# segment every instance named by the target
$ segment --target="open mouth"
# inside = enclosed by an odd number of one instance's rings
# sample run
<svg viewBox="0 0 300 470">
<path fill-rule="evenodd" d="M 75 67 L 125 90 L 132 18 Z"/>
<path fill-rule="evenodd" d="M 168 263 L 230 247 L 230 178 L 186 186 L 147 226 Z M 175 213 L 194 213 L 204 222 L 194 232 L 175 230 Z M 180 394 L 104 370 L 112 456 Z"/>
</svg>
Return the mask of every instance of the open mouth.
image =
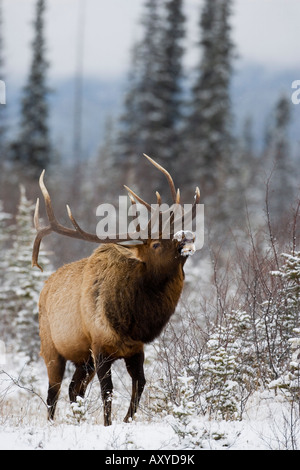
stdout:
<svg viewBox="0 0 300 470">
<path fill-rule="evenodd" d="M 194 254 L 196 250 L 195 245 L 195 235 L 193 232 L 189 231 L 185 231 L 181 230 L 175 234 L 173 239 L 178 241 L 179 243 L 179 252 L 181 256 L 190 256 Z"/>
</svg>

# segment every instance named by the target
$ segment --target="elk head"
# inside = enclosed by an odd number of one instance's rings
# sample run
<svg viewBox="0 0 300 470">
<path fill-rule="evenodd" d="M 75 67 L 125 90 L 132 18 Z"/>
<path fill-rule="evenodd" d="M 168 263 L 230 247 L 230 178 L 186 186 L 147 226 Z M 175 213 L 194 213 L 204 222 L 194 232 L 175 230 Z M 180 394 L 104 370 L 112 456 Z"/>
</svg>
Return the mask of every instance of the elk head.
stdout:
<svg viewBox="0 0 300 470">
<path fill-rule="evenodd" d="M 62 226 L 56 219 L 49 194 L 44 182 L 45 169 L 40 176 L 39 184 L 44 198 L 49 225 L 41 227 L 39 223 L 39 199 L 37 199 L 34 217 L 34 223 L 37 233 L 33 246 L 32 265 L 42 269 L 38 262 L 38 257 L 41 240 L 47 235 L 53 232 L 70 237 L 96 243 L 115 243 L 125 246 L 133 252 L 136 257 L 154 268 L 157 273 L 165 266 L 172 266 L 172 261 L 180 257 L 183 265 L 189 255 L 195 253 L 195 234 L 189 230 L 182 230 L 182 222 L 190 225 L 196 214 L 196 210 L 200 199 L 200 191 L 196 186 L 194 201 L 189 210 L 185 212 L 180 202 L 180 191 L 176 189 L 172 178 L 169 172 L 151 158 L 144 154 L 149 161 L 164 174 L 170 187 L 173 204 L 170 208 L 165 209 L 160 194 L 156 192 L 156 204 L 151 205 L 145 201 L 133 191 L 124 184 L 132 205 L 139 203 L 146 207 L 150 215 L 149 221 L 144 229 L 138 222 L 135 231 L 121 234 L 110 235 L 103 238 L 85 231 L 79 226 L 72 213 L 70 207 L 66 204 L 68 215 L 74 229 Z"/>
</svg>

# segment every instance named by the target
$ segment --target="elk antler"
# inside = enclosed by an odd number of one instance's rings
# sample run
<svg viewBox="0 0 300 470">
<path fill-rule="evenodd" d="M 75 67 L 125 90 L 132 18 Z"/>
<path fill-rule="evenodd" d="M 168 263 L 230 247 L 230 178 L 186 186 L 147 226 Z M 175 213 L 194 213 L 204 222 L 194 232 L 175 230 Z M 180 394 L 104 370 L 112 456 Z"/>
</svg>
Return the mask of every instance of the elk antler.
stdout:
<svg viewBox="0 0 300 470">
<path fill-rule="evenodd" d="M 72 213 L 70 207 L 66 204 L 68 215 L 75 229 L 76 230 L 65 227 L 58 222 L 54 214 L 50 196 L 44 182 L 44 178 L 45 170 L 43 170 L 39 180 L 39 184 L 44 198 L 49 225 L 45 227 L 41 227 L 39 221 L 39 197 L 37 200 L 34 217 L 34 223 L 37 233 L 34 243 L 32 257 L 32 266 L 36 266 L 42 270 L 41 266 L 38 263 L 38 257 L 41 240 L 46 236 L 52 232 L 55 232 L 59 234 L 74 238 L 96 243 L 102 243 L 104 240 L 100 239 L 96 234 L 92 234 L 85 231 L 79 226 Z M 105 240 L 105 242 L 113 243 L 130 240 L 134 238 L 134 234 L 127 233 L 124 235 L 118 235 L 115 239 L 110 238 Z"/>
<path fill-rule="evenodd" d="M 140 231 L 140 224 L 137 225 L 136 231 L 132 233 L 118 234 L 111 238 L 111 236 L 101 239 L 95 234 L 88 233 L 81 228 L 75 219 L 69 206 L 66 206 L 69 218 L 74 228 L 72 229 L 65 227 L 58 222 L 54 214 L 50 196 L 44 182 L 44 178 L 45 170 L 43 170 L 39 180 L 39 185 L 44 198 L 47 216 L 49 223 L 46 227 L 41 227 L 39 221 L 39 197 L 37 200 L 34 217 L 34 223 L 37 233 L 33 246 L 32 261 L 32 266 L 36 266 L 42 270 L 41 266 L 38 263 L 38 256 L 41 242 L 44 237 L 53 232 L 70 237 L 96 243 L 118 243 L 135 239 L 140 238 L 144 241 L 151 235 L 151 229 L 158 220 L 159 226 L 159 230 L 156 237 L 161 237 L 163 232 L 162 223 L 163 217 L 168 211 L 164 212 L 160 210 L 161 202 L 161 195 L 156 191 L 157 204 L 154 208 L 136 194 L 136 193 L 126 186 L 132 205 L 137 201 L 146 207 L 151 216 L 146 229 Z M 191 210 L 185 215 L 183 209 L 180 205 L 180 191 L 176 189 L 172 178 L 169 172 L 151 158 L 145 154 L 144 155 L 147 159 L 166 176 L 171 192 L 172 197 L 174 204 L 180 207 L 180 218 L 190 216 L 192 221 L 196 214 L 196 206 L 200 199 L 200 190 L 196 188 L 195 200 Z M 171 221 L 174 222 L 174 212 L 171 211 L 169 219 L 165 226 Z"/>
<path fill-rule="evenodd" d="M 148 234 L 151 230 L 151 223 L 159 218 L 159 228 L 158 237 L 164 238 L 164 234 L 170 235 L 170 228 L 172 234 L 172 226 L 174 230 L 177 222 L 180 224 L 184 218 L 185 223 L 189 223 L 195 218 L 196 214 L 197 204 L 199 204 L 200 198 L 200 191 L 198 187 L 196 187 L 193 205 L 189 211 L 185 213 L 183 208 L 180 202 L 180 191 L 178 187 L 177 192 L 172 177 L 168 171 L 144 153 L 143 155 L 157 168 L 164 174 L 168 182 L 170 188 L 173 201 L 173 210 L 167 210 L 164 212 L 159 211 L 158 214 L 154 214 L 148 224 Z M 169 217 L 163 227 L 162 225 L 163 217 L 165 213 L 169 213 Z M 160 194 L 156 191 L 157 201 L 158 205 L 161 205 L 161 199 Z M 136 198 L 139 202 L 144 203 L 140 198 Z M 137 196 L 130 190 L 131 194 L 135 197 Z"/>
</svg>

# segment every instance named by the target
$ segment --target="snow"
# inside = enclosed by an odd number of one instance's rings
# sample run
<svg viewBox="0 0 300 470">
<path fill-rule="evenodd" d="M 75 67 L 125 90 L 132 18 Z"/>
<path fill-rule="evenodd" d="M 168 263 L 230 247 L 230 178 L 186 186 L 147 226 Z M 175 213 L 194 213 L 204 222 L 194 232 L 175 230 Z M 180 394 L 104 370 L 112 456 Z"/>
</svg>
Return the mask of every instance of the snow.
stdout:
<svg viewBox="0 0 300 470">
<path fill-rule="evenodd" d="M 102 409 L 97 380 L 93 382 L 86 404 L 82 405 L 80 401 L 73 407 L 77 410 L 84 406 L 84 420 L 72 418 L 72 411 L 67 398 L 67 389 L 69 380 L 65 380 L 58 406 L 58 414 L 55 422 L 48 422 L 46 418 L 46 405 L 44 401 L 47 387 L 47 379 L 42 362 L 30 367 L 26 372 L 21 381 L 16 369 L 20 367 L 9 356 L 6 365 L 0 365 L 0 449 L 15 450 L 115 450 L 135 451 L 140 450 L 178 451 L 203 449 L 210 450 L 270 450 L 300 448 L 300 424 L 299 415 L 291 413 L 291 409 L 286 400 L 272 391 L 257 392 L 248 400 L 247 407 L 240 421 L 211 420 L 206 416 L 193 416 L 186 431 L 186 435 L 183 439 L 176 430 L 177 421 L 173 415 L 149 414 L 142 400 L 140 408 L 134 420 L 127 424 L 122 422 L 129 400 L 129 395 L 124 398 L 124 377 L 116 374 L 120 381 L 113 400 L 113 424 L 105 428 L 102 423 Z M 182 375 L 182 383 L 188 385 L 189 379 Z M 33 383 L 24 385 L 31 377 L 35 377 Z"/>
<path fill-rule="evenodd" d="M 40 425 L 35 425 L 21 421 L 18 426 L 12 426 L 8 420 L 0 429 L 0 449 L 15 450 L 32 450 L 36 449 L 55 450 L 92 450 L 96 449 L 107 450 L 184 450 L 189 449 L 188 443 L 182 448 L 178 437 L 173 430 L 171 417 L 167 417 L 162 420 L 154 419 L 152 423 L 143 423 L 140 413 L 136 420 L 129 424 L 117 422 L 108 427 L 90 422 L 85 422 L 79 425 L 69 424 L 60 419 L 58 423 L 50 424 L 39 415 Z M 200 448 L 220 450 L 225 448 L 233 450 L 285 449 L 285 443 L 284 427 L 281 429 L 280 423 L 284 421 L 282 414 L 283 410 L 277 400 L 269 401 L 257 396 L 257 403 L 253 404 L 255 411 L 249 410 L 246 418 L 241 421 L 210 421 L 201 417 L 193 423 L 202 436 Z M 276 413 L 271 416 L 271 409 Z M 298 430 L 298 445 L 299 443 L 299 428 Z"/>
</svg>

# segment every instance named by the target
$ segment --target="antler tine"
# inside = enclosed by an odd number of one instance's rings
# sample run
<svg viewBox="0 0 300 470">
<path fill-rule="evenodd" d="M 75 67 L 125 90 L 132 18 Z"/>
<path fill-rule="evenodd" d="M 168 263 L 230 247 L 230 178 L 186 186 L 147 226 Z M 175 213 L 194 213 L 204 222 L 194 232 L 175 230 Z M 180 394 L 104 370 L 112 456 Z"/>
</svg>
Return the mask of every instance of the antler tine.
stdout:
<svg viewBox="0 0 300 470">
<path fill-rule="evenodd" d="M 154 210 L 148 222 L 147 226 L 142 232 L 143 236 L 150 237 L 159 238 L 160 231 L 162 220 L 162 213 L 159 208 L 161 206 L 157 205 Z M 157 227 L 157 229 L 155 233 L 154 228 Z"/>
<path fill-rule="evenodd" d="M 191 221 L 195 218 L 197 206 L 200 200 L 200 190 L 197 186 L 195 190 L 194 201 L 191 208 L 185 213 L 184 214 L 185 221 L 188 223 L 191 219 Z"/>
<path fill-rule="evenodd" d="M 128 196 L 130 200 L 132 206 L 136 206 L 136 202 L 134 198 L 130 192 L 128 192 Z M 135 230 L 137 231 L 135 232 L 140 232 L 140 223 L 138 223 Z"/>
<path fill-rule="evenodd" d="M 44 198 L 48 220 L 49 220 L 49 228 L 51 228 L 51 231 L 74 238 L 81 239 L 94 242 L 99 242 L 97 235 L 91 234 L 86 232 L 82 230 L 74 218 L 68 205 L 67 204 L 67 209 L 69 217 L 72 223 L 75 228 L 75 230 L 70 229 L 60 224 L 55 217 L 49 193 L 44 183 L 44 177 L 45 171 L 44 169 L 39 179 L 40 188 L 42 192 Z"/>
<path fill-rule="evenodd" d="M 131 194 L 131 193 L 128 192 L 128 196 L 132 205 L 136 205 L 136 202 L 134 198 Z"/>
<path fill-rule="evenodd" d="M 149 204 L 140 197 L 133 191 L 128 187 L 125 184 L 124 187 L 136 200 L 142 204 L 147 208 L 150 213 L 151 211 L 151 205 Z"/>
<path fill-rule="evenodd" d="M 195 205 L 198 204 L 200 200 L 200 190 L 198 186 L 197 186 L 195 190 L 195 193 L 193 207 L 197 206 Z"/>
<path fill-rule="evenodd" d="M 192 217 L 194 220 L 196 213 L 196 209 L 198 202 L 199 204 L 200 198 L 200 190 L 198 186 L 197 185 L 195 192 L 194 200 L 192 208 Z"/>
<path fill-rule="evenodd" d="M 87 235 L 86 232 L 83 231 L 75 219 L 68 204 L 66 204 L 66 206 L 69 218 L 73 225 L 76 231 L 82 235 L 83 237 L 83 238 Z"/>
<path fill-rule="evenodd" d="M 43 228 L 40 227 L 39 218 L 39 198 L 37 198 L 37 200 L 34 215 L 34 225 L 37 231 L 37 234 L 34 243 L 32 257 L 32 267 L 36 266 L 37 267 L 42 271 L 43 271 L 42 267 L 38 264 L 38 259 L 40 244 L 43 237 L 50 233 L 51 233 L 52 229 L 51 229 L 50 225 L 47 226 Z"/>
<path fill-rule="evenodd" d="M 183 220 L 186 225 L 192 222 L 196 215 L 197 206 L 199 202 L 200 198 L 200 191 L 198 187 L 196 187 L 194 201 L 191 208 L 185 213 L 183 208 L 179 202 L 180 198 L 179 189 L 177 192 L 177 203 L 173 205 L 171 209 L 170 214 L 163 227 L 161 232 L 163 238 L 165 233 L 168 236 L 170 232 L 169 231 L 174 229 L 177 223 L 179 228 Z M 169 211 L 165 211 L 166 214 Z"/>
<path fill-rule="evenodd" d="M 157 168 L 165 175 L 169 184 L 173 200 L 174 203 L 176 203 L 177 198 L 177 194 L 175 186 L 172 178 L 169 172 L 164 168 L 156 162 L 150 157 L 144 153 L 143 155 Z"/>
<path fill-rule="evenodd" d="M 44 198 L 48 219 L 51 225 L 52 223 L 57 224 L 57 220 L 56 220 L 52 206 L 51 199 L 47 189 L 44 183 L 44 178 L 45 170 L 43 170 L 40 176 L 39 183 L 40 188 Z"/>
<path fill-rule="evenodd" d="M 39 198 L 37 198 L 35 209 L 34 216 L 34 226 L 36 230 L 39 230 L 40 226 L 39 221 Z"/>
<path fill-rule="evenodd" d="M 162 202 L 160 193 L 157 191 L 156 190 L 157 204 L 160 206 Z"/>
</svg>

